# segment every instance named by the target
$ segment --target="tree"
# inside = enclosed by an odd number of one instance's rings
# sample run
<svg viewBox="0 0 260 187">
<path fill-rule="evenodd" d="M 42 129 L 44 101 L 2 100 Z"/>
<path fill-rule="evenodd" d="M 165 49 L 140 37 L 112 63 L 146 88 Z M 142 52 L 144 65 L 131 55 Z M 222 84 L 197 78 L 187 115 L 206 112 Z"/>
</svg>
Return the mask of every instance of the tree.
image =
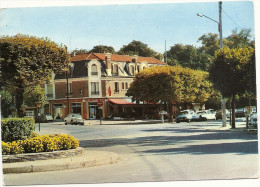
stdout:
<svg viewBox="0 0 260 187">
<path fill-rule="evenodd" d="M 82 54 L 89 53 L 89 51 L 85 49 L 77 49 L 73 50 L 71 54 L 79 55 Z"/>
<path fill-rule="evenodd" d="M 163 57 L 162 54 L 156 52 L 150 48 L 149 48 L 147 44 L 141 43 L 143 42 L 133 40 L 132 42 L 127 45 L 123 45 L 123 47 L 116 53 L 124 55 L 126 54 L 131 55 L 137 55 L 145 57 L 152 57 L 156 58 L 160 60 L 162 60 Z"/>
<path fill-rule="evenodd" d="M 252 77 L 255 71 L 253 65 L 255 61 L 254 56 L 254 49 L 249 47 L 245 48 L 237 48 L 231 49 L 226 47 L 222 50 L 218 50 L 212 65 L 210 69 L 210 78 L 213 82 L 215 87 L 222 92 L 223 96 L 231 98 L 232 114 L 232 128 L 235 128 L 235 120 L 234 115 L 235 103 L 235 99 L 236 95 L 242 95 L 247 90 L 252 90 L 252 86 L 249 85 L 254 84 Z M 248 68 L 251 67 L 252 69 Z"/>
<path fill-rule="evenodd" d="M 172 65 L 172 66 L 179 65 L 183 67 L 191 68 L 192 69 L 196 69 L 200 70 L 207 71 L 210 64 L 210 55 L 209 55 L 204 52 L 202 52 L 198 51 L 198 49 L 191 45 L 175 44 L 175 45 L 171 47 L 169 51 L 167 51 L 167 64 Z"/>
<path fill-rule="evenodd" d="M 40 85 L 38 85 L 34 87 L 29 87 L 25 88 L 24 97 L 24 101 L 25 105 L 33 107 L 37 104 L 35 103 L 41 103 L 41 106 L 43 106 L 45 102 L 45 90 L 43 87 L 42 89 Z"/>
<path fill-rule="evenodd" d="M 112 46 L 98 45 L 99 46 L 94 46 L 92 50 L 90 50 L 90 52 L 97 53 L 113 53 L 111 54 L 115 53 L 115 51 L 113 47 Z"/>
<path fill-rule="evenodd" d="M 22 111 L 21 107 L 23 103 L 23 95 L 26 87 L 33 87 L 36 85 L 43 83 L 43 81 L 50 79 L 52 72 L 57 73 L 62 71 L 68 65 L 69 61 L 69 54 L 64 46 L 60 46 L 46 38 L 39 38 L 32 36 L 18 34 L 12 37 L 8 36 L 4 36 L 0 38 L 0 56 L 1 60 L 0 65 L 1 76 L 1 80 L 3 84 L 8 90 L 12 90 L 16 98 L 16 107 L 18 116 L 21 117 L 25 114 Z"/>
<path fill-rule="evenodd" d="M 12 105 L 12 97 L 10 93 L 6 90 L 1 90 L 0 94 L 1 96 L 1 110 L 3 117 L 8 117 L 11 113 L 11 109 L 10 109 Z"/>
<path fill-rule="evenodd" d="M 238 32 L 236 28 L 235 30 L 233 30 L 231 35 L 226 38 L 227 42 L 226 41 L 226 46 L 228 46 L 230 48 L 237 48 L 252 47 L 251 34 L 251 29 L 241 29 L 239 33 Z"/>
<path fill-rule="evenodd" d="M 178 105 L 182 103 L 205 102 L 212 94 L 212 83 L 208 79 L 208 73 L 203 71 L 188 69 L 190 68 L 183 68 L 180 66 L 168 66 L 160 67 L 156 66 L 154 67 L 146 69 L 136 75 L 133 82 L 127 92 L 126 96 L 132 96 L 134 100 L 144 101 L 153 103 L 160 102 L 166 103 L 168 107 L 168 111 L 170 116 L 169 121 L 173 121 L 173 117 L 172 108 L 174 102 Z"/>
<path fill-rule="evenodd" d="M 207 54 L 208 54 L 214 57 L 215 51 L 217 51 L 220 47 L 219 43 L 218 34 L 208 33 L 209 34 L 205 34 L 201 36 L 201 37 L 197 40 L 202 42 L 202 47 L 199 48 L 199 51 L 204 52 Z"/>
</svg>

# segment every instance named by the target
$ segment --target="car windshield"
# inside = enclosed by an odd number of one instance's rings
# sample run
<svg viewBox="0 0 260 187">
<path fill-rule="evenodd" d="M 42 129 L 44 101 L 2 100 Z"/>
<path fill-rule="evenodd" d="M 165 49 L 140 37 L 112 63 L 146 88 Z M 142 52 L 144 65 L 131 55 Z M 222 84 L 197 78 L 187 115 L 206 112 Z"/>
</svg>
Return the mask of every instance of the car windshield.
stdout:
<svg viewBox="0 0 260 187">
<path fill-rule="evenodd" d="M 196 113 L 198 114 L 205 114 L 207 112 L 201 111 L 199 112 Z"/>
</svg>

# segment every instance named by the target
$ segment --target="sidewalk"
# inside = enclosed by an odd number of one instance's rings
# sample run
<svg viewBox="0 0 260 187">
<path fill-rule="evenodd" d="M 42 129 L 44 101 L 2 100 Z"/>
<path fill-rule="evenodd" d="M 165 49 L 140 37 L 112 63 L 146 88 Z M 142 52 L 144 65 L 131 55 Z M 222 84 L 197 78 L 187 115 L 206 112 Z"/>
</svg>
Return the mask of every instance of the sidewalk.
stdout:
<svg viewBox="0 0 260 187">
<path fill-rule="evenodd" d="M 83 168 L 103 165 L 112 164 L 119 162 L 120 160 L 119 156 L 115 153 L 102 151 L 85 151 L 84 153 L 71 157 L 61 158 L 57 159 L 39 160 L 23 162 L 3 163 L 2 167 L 3 167 L 3 174 L 18 173 L 28 173 L 35 172 L 52 171 L 68 169 Z"/>
<path fill-rule="evenodd" d="M 244 121 L 236 122 L 235 127 L 233 130 L 229 123 L 227 120 L 226 127 L 209 127 L 205 129 L 207 130 L 211 130 L 215 131 L 216 130 L 225 131 L 229 131 L 244 132 L 242 131 L 247 132 L 255 132 L 255 133 L 257 132 L 257 128 L 249 126 L 248 127 L 247 129 L 246 126 L 246 122 Z"/>
</svg>

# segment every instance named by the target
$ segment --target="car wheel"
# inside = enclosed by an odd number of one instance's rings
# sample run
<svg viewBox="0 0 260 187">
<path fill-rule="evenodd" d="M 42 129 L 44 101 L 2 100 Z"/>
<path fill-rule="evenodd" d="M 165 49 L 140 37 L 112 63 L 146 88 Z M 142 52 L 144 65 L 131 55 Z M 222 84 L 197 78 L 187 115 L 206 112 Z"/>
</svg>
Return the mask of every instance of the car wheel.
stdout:
<svg viewBox="0 0 260 187">
<path fill-rule="evenodd" d="M 67 122 L 65 120 L 65 125 L 67 125 Z"/>
<path fill-rule="evenodd" d="M 180 123 L 180 121 L 176 120 L 176 123 Z"/>
<path fill-rule="evenodd" d="M 189 119 L 186 121 L 189 123 L 192 121 Z"/>
</svg>

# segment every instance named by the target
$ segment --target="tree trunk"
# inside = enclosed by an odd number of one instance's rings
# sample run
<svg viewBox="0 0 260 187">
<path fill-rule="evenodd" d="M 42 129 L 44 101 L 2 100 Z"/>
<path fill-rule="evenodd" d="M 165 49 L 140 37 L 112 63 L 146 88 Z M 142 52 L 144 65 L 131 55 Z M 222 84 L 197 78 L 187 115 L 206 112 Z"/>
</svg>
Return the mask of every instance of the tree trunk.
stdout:
<svg viewBox="0 0 260 187">
<path fill-rule="evenodd" d="M 235 95 L 232 95 L 232 105 L 231 103 L 232 107 L 232 128 L 235 128 Z"/>
<path fill-rule="evenodd" d="M 19 89 L 16 93 L 16 97 L 15 95 L 16 101 L 16 108 L 18 117 L 24 117 L 26 114 L 26 112 L 23 106 L 23 100 L 24 88 L 19 88 Z"/>
<path fill-rule="evenodd" d="M 173 114 L 172 109 L 173 105 L 172 102 L 167 102 L 168 104 L 168 115 L 169 113 L 168 121 L 169 123 L 173 122 Z"/>
</svg>

